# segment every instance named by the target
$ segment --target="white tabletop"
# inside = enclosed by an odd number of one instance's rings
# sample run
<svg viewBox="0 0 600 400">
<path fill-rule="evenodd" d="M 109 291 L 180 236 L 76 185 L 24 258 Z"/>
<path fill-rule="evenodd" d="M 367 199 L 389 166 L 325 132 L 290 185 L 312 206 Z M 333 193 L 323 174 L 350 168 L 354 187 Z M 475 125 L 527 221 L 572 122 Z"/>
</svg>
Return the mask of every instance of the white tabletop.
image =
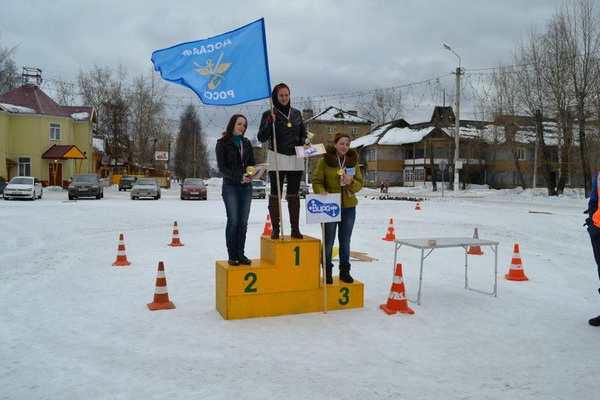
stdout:
<svg viewBox="0 0 600 400">
<path fill-rule="evenodd" d="M 499 241 L 494 241 L 469 237 L 449 238 L 437 238 L 433 237 L 431 238 L 419 238 L 397 239 L 393 241 L 397 244 L 404 245 L 416 248 L 424 249 L 445 248 L 454 247 L 475 246 L 498 245 Z"/>
</svg>

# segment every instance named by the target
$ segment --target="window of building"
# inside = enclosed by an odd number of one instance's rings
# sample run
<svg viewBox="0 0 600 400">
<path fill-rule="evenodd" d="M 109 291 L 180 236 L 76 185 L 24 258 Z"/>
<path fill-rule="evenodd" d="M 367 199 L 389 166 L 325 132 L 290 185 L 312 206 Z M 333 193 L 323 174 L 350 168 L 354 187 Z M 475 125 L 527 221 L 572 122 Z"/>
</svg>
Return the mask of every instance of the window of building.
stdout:
<svg viewBox="0 0 600 400">
<path fill-rule="evenodd" d="M 367 161 L 376 161 L 377 157 L 376 159 L 377 154 L 376 150 L 372 149 L 374 150 L 368 150 L 367 153 Z"/>
<path fill-rule="evenodd" d="M 355 136 L 356 135 L 358 134 L 358 128 L 356 127 L 350 127 L 350 134 Z"/>
<path fill-rule="evenodd" d="M 525 148 L 517 148 L 516 151 L 517 159 L 520 160 L 526 160 L 526 152 Z"/>
<path fill-rule="evenodd" d="M 60 140 L 61 132 L 61 128 L 60 124 L 51 123 L 50 126 L 50 140 Z"/>
<path fill-rule="evenodd" d="M 404 159 L 413 159 L 414 157 L 413 158 L 414 153 L 412 149 L 405 149 L 404 151 L 404 155 L 405 155 Z"/>
<path fill-rule="evenodd" d="M 18 166 L 19 176 L 30 176 L 31 174 L 31 159 L 28 157 L 19 157 L 18 160 Z"/>
<path fill-rule="evenodd" d="M 334 127 L 330 126 L 328 126 L 327 129 L 327 134 L 333 134 L 334 132 Z"/>
</svg>

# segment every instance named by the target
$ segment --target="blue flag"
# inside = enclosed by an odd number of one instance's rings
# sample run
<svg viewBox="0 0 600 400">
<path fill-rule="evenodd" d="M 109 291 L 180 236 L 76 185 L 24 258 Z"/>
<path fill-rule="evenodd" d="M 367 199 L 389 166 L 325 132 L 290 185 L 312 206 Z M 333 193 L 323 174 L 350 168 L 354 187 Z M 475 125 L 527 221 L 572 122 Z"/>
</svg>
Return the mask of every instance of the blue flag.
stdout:
<svg viewBox="0 0 600 400">
<path fill-rule="evenodd" d="M 155 70 L 159 71 L 163 79 L 188 87 L 196 93 L 204 104 L 217 105 L 234 105 L 270 97 L 271 93 L 264 24 L 264 19 L 262 18 L 254 22 L 232 31 L 207 39 L 179 44 L 165 49 L 154 51 L 151 57 Z"/>
</svg>

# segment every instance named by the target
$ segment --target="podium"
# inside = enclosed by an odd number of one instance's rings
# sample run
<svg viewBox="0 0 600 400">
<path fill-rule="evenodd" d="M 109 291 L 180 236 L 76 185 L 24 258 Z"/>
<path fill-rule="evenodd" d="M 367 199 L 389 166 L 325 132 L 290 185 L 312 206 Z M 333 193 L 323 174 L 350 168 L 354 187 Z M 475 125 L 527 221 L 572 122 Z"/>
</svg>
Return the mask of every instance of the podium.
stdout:
<svg viewBox="0 0 600 400">
<path fill-rule="evenodd" d="M 252 259 L 252 265 L 229 266 L 227 260 L 216 261 L 216 308 L 225 320 L 274 316 L 324 311 L 324 301 L 323 282 L 320 276 L 321 240 L 305 235 L 303 239 L 296 239 L 286 236 L 281 240 L 263 236 L 260 243 L 261 259 Z M 352 284 L 345 283 L 334 277 L 333 284 L 327 285 L 327 311 L 364 307 L 364 283 L 355 280 Z"/>
</svg>

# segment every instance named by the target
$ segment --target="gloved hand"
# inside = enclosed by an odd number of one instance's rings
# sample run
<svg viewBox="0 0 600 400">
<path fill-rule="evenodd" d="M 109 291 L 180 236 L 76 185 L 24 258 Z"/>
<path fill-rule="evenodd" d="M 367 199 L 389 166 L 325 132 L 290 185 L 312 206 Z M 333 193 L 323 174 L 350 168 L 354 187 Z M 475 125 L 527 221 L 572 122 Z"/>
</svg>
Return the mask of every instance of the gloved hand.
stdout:
<svg viewBox="0 0 600 400">
<path fill-rule="evenodd" d="M 271 113 L 270 115 L 269 113 L 267 120 L 268 118 L 268 122 L 272 124 L 273 123 L 275 119 L 275 115 Z"/>
</svg>

